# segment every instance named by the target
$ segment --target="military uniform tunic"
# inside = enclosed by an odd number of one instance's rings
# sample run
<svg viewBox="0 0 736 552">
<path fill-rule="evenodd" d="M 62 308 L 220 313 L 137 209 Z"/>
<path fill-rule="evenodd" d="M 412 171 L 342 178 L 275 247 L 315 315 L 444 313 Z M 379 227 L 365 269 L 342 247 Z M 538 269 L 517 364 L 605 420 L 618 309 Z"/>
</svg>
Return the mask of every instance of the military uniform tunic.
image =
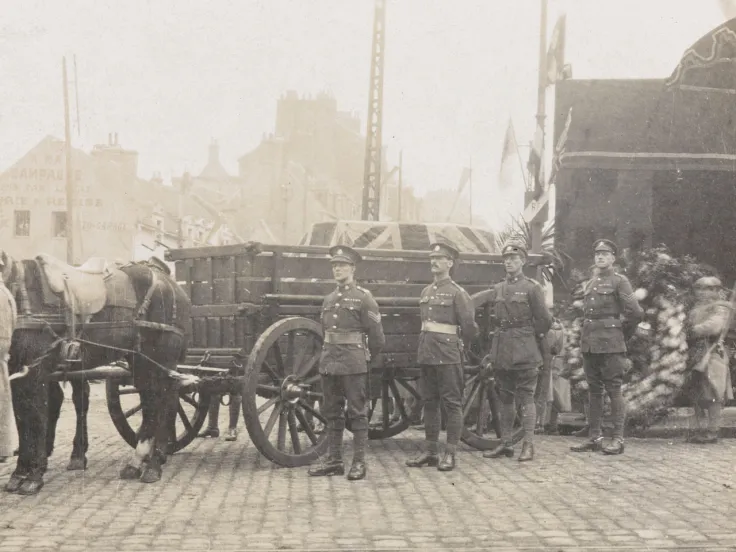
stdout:
<svg viewBox="0 0 736 552">
<path fill-rule="evenodd" d="M 461 363 L 463 346 L 463 341 L 469 342 L 477 336 L 478 328 L 474 318 L 474 310 L 471 298 L 463 288 L 449 278 L 428 285 L 422 292 L 420 300 L 420 310 L 422 322 L 436 323 L 459 328 L 460 334 L 441 333 L 430 331 L 421 331 L 419 338 L 417 363 L 421 365 L 457 365 Z"/>
<path fill-rule="evenodd" d="M 325 340 L 319 366 L 320 373 L 326 375 L 342 375 L 366 373 L 368 369 L 368 357 L 375 358 L 383 348 L 385 341 L 378 306 L 370 291 L 353 284 L 339 286 L 324 299 L 321 314 L 321 319 Z M 367 338 L 354 343 L 340 343 L 340 335 L 363 333 Z M 336 334 L 338 343 L 331 343 L 327 334 Z"/>
<path fill-rule="evenodd" d="M 624 315 L 628 322 L 636 324 L 643 319 L 643 311 L 633 294 L 632 286 L 626 276 L 616 273 L 611 268 L 600 272 L 586 283 L 583 302 L 584 318 L 581 339 L 582 353 L 626 353 L 626 348 L 620 315 Z"/>
<path fill-rule="evenodd" d="M 539 335 L 546 335 L 552 325 L 552 317 L 546 306 L 542 286 L 538 283 L 522 274 L 512 277 L 508 277 L 502 282 L 495 284 L 487 301 L 493 304 L 493 311 L 499 326 L 495 343 L 495 354 L 492 360 L 496 369 L 505 370 L 521 370 L 540 367 L 543 361 L 537 340 Z"/>
</svg>

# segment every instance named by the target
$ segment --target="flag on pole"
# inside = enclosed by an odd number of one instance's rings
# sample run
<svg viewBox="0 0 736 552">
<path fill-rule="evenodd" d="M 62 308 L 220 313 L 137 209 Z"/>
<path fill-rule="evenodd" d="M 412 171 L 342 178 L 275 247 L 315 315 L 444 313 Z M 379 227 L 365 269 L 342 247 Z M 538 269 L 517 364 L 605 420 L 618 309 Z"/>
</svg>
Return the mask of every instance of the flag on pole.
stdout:
<svg viewBox="0 0 736 552">
<path fill-rule="evenodd" d="M 559 79 L 564 67 L 565 42 L 566 26 L 566 17 L 563 13 L 558 19 L 553 30 L 547 55 L 547 84 L 551 85 L 557 82 Z"/>
<path fill-rule="evenodd" d="M 540 125 L 537 125 L 534 136 L 531 148 L 527 167 L 530 173 L 531 178 L 528 184 L 530 191 L 534 190 L 536 195 L 541 194 L 543 186 L 543 181 L 542 152 L 544 131 Z"/>
<path fill-rule="evenodd" d="M 499 190 L 507 190 L 513 187 L 514 180 L 513 175 L 514 158 L 518 156 L 518 146 L 512 121 L 509 119 L 503 145 L 499 176 Z"/>
<path fill-rule="evenodd" d="M 572 120 L 572 108 L 569 108 L 568 115 L 565 124 L 556 144 L 550 174 L 550 184 L 554 183 L 557 173 L 561 166 L 561 156 L 565 153 L 567 140 Z"/>
</svg>

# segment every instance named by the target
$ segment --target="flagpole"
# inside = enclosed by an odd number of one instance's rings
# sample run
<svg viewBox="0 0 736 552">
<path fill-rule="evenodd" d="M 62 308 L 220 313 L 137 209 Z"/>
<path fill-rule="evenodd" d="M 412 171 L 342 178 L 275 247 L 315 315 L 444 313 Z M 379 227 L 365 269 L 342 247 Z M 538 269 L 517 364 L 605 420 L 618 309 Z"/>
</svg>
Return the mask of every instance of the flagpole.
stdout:
<svg viewBox="0 0 736 552">
<path fill-rule="evenodd" d="M 540 0 L 540 31 L 539 54 L 538 95 L 537 112 L 536 119 L 538 127 L 541 131 L 540 135 L 541 139 L 540 144 L 540 167 L 539 174 L 543 176 L 545 139 L 544 129 L 546 114 L 545 115 L 546 102 L 547 70 L 547 58 L 546 54 L 547 44 L 547 14 L 548 0 Z M 531 232 L 531 246 L 532 252 L 538 253 L 541 248 L 541 238 L 543 223 L 535 217 L 534 221 L 529 221 Z M 533 193 L 536 195 L 539 191 L 535 189 Z M 543 182 L 539 182 L 539 186 L 543 186 Z"/>
<path fill-rule="evenodd" d="M 468 182 L 469 188 L 469 222 L 472 227 L 473 223 L 473 207 L 472 184 L 472 155 L 469 161 L 469 174 L 468 178 L 469 178 Z"/>
</svg>

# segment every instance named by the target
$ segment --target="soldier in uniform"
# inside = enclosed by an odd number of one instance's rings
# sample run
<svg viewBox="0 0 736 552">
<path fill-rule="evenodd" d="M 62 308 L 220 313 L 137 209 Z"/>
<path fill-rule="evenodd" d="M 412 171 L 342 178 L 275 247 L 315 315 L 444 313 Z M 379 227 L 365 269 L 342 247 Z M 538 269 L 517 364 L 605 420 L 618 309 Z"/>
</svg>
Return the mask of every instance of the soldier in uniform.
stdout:
<svg viewBox="0 0 736 552">
<path fill-rule="evenodd" d="M 589 440 L 582 444 L 571 447 L 572 452 L 601 451 L 606 454 L 622 454 L 624 450 L 623 432 L 625 415 L 625 404 L 622 392 L 622 384 L 627 362 L 625 340 L 621 321 L 622 314 L 630 325 L 642 321 L 644 313 L 633 293 L 632 287 L 626 276 L 616 273 L 613 268 L 617 252 L 617 246 L 610 240 L 603 239 L 595 242 L 594 247 L 595 268 L 593 278 L 584 284 L 583 313 L 584 318 L 581 339 L 584 369 L 589 389 L 589 411 L 588 416 Z M 603 446 L 602 423 L 605 390 L 611 400 L 611 414 L 613 425 L 613 438 L 610 444 Z"/>
<path fill-rule="evenodd" d="M 345 470 L 342 455 L 343 434 L 345 425 L 345 408 L 350 421 L 353 434 L 354 456 L 348 476 L 348 480 L 360 480 L 366 476 L 365 451 L 368 432 L 368 374 L 369 356 L 372 363 L 377 363 L 385 341 L 378 305 L 369 291 L 356 285 L 354 279 L 355 269 L 362 256 L 348 246 L 335 246 L 330 249 L 332 271 L 338 287 L 326 297 L 323 303 L 321 316 L 324 338 L 324 343 L 319 366 L 324 400 L 321 410 L 327 421 L 328 455 L 326 462 L 309 470 L 309 476 L 343 475 Z"/>
<path fill-rule="evenodd" d="M 542 343 L 551 327 L 552 317 L 546 305 L 542 286 L 537 282 L 525 276 L 522 271 L 526 260 L 527 252 L 524 244 L 511 241 L 504 246 L 502 252 L 507 277 L 503 281 L 494 285 L 483 301 L 492 303 L 497 330 L 494 338 L 489 361 L 493 368 L 501 402 L 500 416 L 501 434 L 501 444 L 483 454 L 485 458 L 513 457 L 514 451 L 511 435 L 518 403 L 521 407 L 524 433 L 522 449 L 517 461 L 524 462 L 533 460 L 534 454 L 533 439 L 536 420 L 535 393 L 539 371 L 543 364 Z"/>
<path fill-rule="evenodd" d="M 410 467 L 436 466 L 440 471 L 451 471 L 456 465 L 455 456 L 463 425 L 462 412 L 462 402 L 464 379 L 462 362 L 463 342 L 469 343 L 477 336 L 478 328 L 474 318 L 474 310 L 471 298 L 465 290 L 451 279 L 450 272 L 460 253 L 449 245 L 436 243 L 431 245 L 430 259 L 433 282 L 422 291 L 420 302 L 422 326 L 419 338 L 417 362 L 420 366 L 420 393 L 424 402 L 424 421 L 427 450 L 418 456 L 405 462 Z M 444 457 L 439 461 L 438 441 L 440 430 L 440 403 L 445 405 L 447 416 L 447 442 Z"/>
<path fill-rule="evenodd" d="M 731 306 L 729 302 L 720 300 L 721 282 L 715 275 L 699 278 L 694 284 L 695 303 L 688 317 L 688 364 L 689 370 L 685 386 L 686 393 L 692 399 L 694 410 L 695 431 L 687 437 L 690 442 L 701 444 L 711 444 L 718 442 L 723 403 L 734 398 L 729 369 L 729 354 L 721 340 L 724 330 L 729 323 Z"/>
</svg>

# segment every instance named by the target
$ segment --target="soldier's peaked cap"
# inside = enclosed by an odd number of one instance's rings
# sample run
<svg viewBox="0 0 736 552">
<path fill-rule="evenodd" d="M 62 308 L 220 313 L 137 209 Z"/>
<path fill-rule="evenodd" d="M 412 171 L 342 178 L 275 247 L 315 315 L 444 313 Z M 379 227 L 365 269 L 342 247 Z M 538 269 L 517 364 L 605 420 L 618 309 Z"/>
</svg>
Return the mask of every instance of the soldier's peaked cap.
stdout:
<svg viewBox="0 0 736 552">
<path fill-rule="evenodd" d="M 430 245 L 430 250 L 429 257 L 446 257 L 452 260 L 458 259 L 459 255 L 459 251 L 451 245 L 445 243 L 441 243 L 437 242 Z"/>
<path fill-rule="evenodd" d="M 504 244 L 502 251 L 502 256 L 511 255 L 518 255 L 527 256 L 527 251 L 526 247 L 521 241 L 509 241 Z"/>
<path fill-rule="evenodd" d="M 330 261 L 336 263 L 346 263 L 354 265 L 361 261 L 362 259 L 361 255 L 353 249 L 344 245 L 336 245 L 330 248 L 329 253 L 331 257 Z"/>
<path fill-rule="evenodd" d="M 594 252 L 601 251 L 607 251 L 612 253 L 616 255 L 618 250 L 616 244 L 610 240 L 604 239 L 600 239 L 595 242 L 593 248 Z"/>
</svg>

